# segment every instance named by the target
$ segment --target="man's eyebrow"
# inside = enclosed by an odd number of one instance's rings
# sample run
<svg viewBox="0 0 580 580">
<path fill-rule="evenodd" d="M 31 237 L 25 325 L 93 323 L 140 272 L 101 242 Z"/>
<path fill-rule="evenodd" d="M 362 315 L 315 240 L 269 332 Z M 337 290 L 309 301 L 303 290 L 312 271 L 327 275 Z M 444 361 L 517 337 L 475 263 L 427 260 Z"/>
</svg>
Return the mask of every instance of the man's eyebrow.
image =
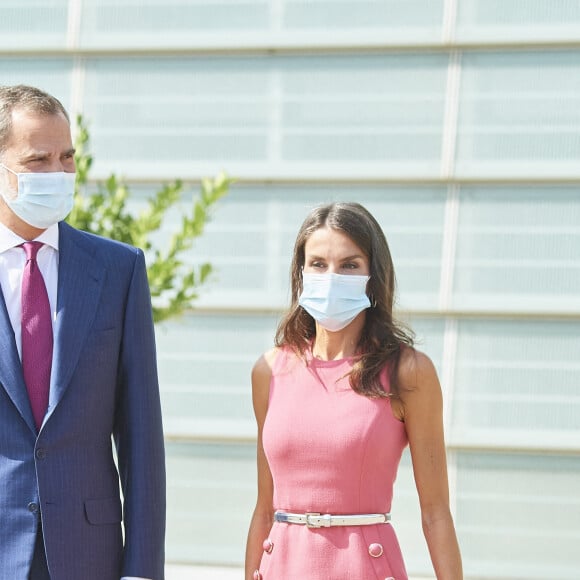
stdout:
<svg viewBox="0 0 580 580">
<path fill-rule="evenodd" d="M 24 162 L 36 159 L 43 159 L 48 158 L 50 154 L 46 151 L 40 150 L 36 150 L 38 151 L 30 151 L 25 154 L 20 161 Z"/>
<path fill-rule="evenodd" d="M 51 156 L 48 151 L 41 150 L 36 151 L 30 151 L 23 155 L 21 162 L 25 163 L 29 161 L 36 160 L 43 160 Z M 63 152 L 60 156 L 67 156 L 76 154 L 76 148 L 72 147 Z"/>
</svg>

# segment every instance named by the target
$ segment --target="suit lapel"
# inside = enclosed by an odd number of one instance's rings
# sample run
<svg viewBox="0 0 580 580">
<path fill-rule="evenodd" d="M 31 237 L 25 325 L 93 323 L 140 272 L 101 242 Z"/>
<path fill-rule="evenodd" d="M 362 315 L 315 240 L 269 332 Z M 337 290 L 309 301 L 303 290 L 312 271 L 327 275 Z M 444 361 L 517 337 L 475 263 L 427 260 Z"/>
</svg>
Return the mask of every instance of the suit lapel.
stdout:
<svg viewBox="0 0 580 580">
<path fill-rule="evenodd" d="M 18 353 L 12 326 L 1 289 L 0 290 L 0 382 L 17 409 L 22 416 L 33 433 L 36 434 L 36 429 L 23 376 L 22 367 Z"/>
<path fill-rule="evenodd" d="M 104 278 L 104 267 L 94 258 L 94 248 L 89 238 L 62 222 L 59 226 L 59 266 L 56 321 L 52 372 L 48 413 L 45 420 L 50 416 L 64 395 L 77 364 L 87 334 L 95 318 L 100 297 Z"/>
</svg>

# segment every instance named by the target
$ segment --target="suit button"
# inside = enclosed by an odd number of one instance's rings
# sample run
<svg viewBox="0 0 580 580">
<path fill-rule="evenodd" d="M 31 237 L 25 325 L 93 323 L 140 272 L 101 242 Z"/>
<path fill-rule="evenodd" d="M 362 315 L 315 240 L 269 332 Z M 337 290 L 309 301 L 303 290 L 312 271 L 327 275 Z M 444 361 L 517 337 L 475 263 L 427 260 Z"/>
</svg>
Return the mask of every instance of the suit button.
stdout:
<svg viewBox="0 0 580 580">
<path fill-rule="evenodd" d="M 253 574 L 253 580 L 262 580 L 262 576 L 259 570 L 255 570 Z"/>
<path fill-rule="evenodd" d="M 40 448 L 36 450 L 35 455 L 37 459 L 42 460 L 46 458 L 46 452 L 44 449 Z"/>
<path fill-rule="evenodd" d="M 269 554 L 273 551 L 274 545 L 273 541 L 272 540 L 268 538 L 263 543 L 263 551 Z"/>
<path fill-rule="evenodd" d="M 36 513 L 38 510 L 38 504 L 34 502 L 30 502 L 27 507 L 28 507 L 28 510 L 32 513 Z"/>
<path fill-rule="evenodd" d="M 370 556 L 376 558 L 380 557 L 383 553 L 383 546 L 379 543 L 371 543 L 368 549 Z"/>
</svg>

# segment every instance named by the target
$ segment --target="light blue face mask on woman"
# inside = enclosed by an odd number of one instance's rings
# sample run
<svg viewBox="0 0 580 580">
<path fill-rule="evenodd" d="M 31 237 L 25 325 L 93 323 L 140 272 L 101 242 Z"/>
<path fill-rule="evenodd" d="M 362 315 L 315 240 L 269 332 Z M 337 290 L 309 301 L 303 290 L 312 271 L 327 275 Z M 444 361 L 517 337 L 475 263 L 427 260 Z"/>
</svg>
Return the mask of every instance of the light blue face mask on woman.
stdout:
<svg viewBox="0 0 580 580">
<path fill-rule="evenodd" d="M 32 173 L 17 173 L 0 163 L 1 167 L 17 176 L 18 182 L 18 191 L 15 199 L 10 199 L 6 192 L 1 192 L 3 199 L 16 216 L 33 227 L 45 229 L 62 220 L 69 214 L 73 206 L 76 173 L 62 172 Z"/>
<path fill-rule="evenodd" d="M 370 276 L 344 275 L 331 273 L 319 274 L 303 273 L 303 290 L 299 299 L 299 304 L 325 329 L 335 332 L 344 329 L 361 312 L 372 305 L 366 293 L 366 286 Z"/>
</svg>

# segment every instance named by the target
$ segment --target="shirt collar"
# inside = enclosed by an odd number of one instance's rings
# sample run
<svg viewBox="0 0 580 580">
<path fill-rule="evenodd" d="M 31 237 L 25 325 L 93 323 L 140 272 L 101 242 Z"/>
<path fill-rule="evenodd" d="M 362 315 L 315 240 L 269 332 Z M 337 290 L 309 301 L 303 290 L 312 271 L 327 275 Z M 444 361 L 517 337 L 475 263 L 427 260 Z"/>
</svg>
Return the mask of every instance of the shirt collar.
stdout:
<svg viewBox="0 0 580 580">
<path fill-rule="evenodd" d="M 18 246 L 26 241 L 0 222 L 0 254 L 10 249 Z M 59 233 L 58 224 L 53 224 L 39 235 L 34 241 L 38 241 L 53 248 L 54 250 L 58 251 L 59 247 Z"/>
</svg>

